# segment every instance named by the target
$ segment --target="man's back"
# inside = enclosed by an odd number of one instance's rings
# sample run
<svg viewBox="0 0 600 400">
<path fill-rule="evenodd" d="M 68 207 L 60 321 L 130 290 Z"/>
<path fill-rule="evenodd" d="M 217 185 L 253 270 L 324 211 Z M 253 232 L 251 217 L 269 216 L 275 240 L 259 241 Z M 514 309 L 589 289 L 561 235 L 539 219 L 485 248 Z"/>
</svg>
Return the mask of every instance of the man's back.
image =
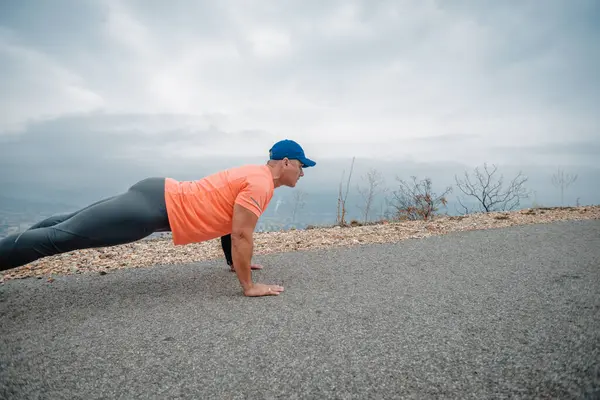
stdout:
<svg viewBox="0 0 600 400">
<path fill-rule="evenodd" d="M 272 198 L 274 189 L 273 178 L 268 166 L 264 165 L 246 165 L 214 173 L 199 180 L 189 181 L 178 181 L 168 177 L 165 186 L 165 198 L 174 244 L 184 244 L 204 241 L 219 237 L 231 232 L 232 217 L 234 204 L 237 203 L 251 210 L 259 217 L 264 211 Z"/>
</svg>

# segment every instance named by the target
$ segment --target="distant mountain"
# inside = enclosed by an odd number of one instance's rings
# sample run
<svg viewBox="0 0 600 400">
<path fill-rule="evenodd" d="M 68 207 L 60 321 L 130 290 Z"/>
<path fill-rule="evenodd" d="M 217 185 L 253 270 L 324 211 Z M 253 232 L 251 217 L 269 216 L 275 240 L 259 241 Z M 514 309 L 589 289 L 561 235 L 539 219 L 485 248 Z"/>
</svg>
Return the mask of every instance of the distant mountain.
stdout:
<svg viewBox="0 0 600 400">
<path fill-rule="evenodd" d="M 53 213 L 66 212 L 80 208 L 77 206 L 60 202 L 50 201 L 28 200 L 28 199 L 8 197 L 0 195 L 0 213 L 4 212 L 7 213 Z"/>
<path fill-rule="evenodd" d="M 32 225 L 54 214 L 76 211 L 79 207 L 69 204 L 51 201 L 46 202 L 44 201 L 19 198 L 14 197 L 0 196 L 0 239 L 13 233 L 18 233 L 27 229 Z"/>
</svg>

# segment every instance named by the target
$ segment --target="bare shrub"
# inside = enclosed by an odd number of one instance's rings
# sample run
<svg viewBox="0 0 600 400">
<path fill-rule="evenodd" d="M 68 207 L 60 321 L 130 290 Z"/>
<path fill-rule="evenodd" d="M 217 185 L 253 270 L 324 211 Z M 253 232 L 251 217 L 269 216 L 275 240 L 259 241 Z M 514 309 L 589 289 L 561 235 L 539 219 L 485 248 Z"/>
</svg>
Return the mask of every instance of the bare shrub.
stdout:
<svg viewBox="0 0 600 400">
<path fill-rule="evenodd" d="M 391 204 L 395 211 L 396 219 L 401 220 L 429 220 L 436 214 L 440 206 L 445 206 L 447 203 L 446 195 L 452 192 L 452 187 L 447 187 L 440 196 L 432 192 L 432 182 L 430 178 L 426 178 L 420 181 L 413 175 L 411 183 L 398 178 L 397 179 L 400 185 L 397 191 L 393 191 L 393 198 Z"/>
<path fill-rule="evenodd" d="M 296 222 L 296 217 L 299 210 L 300 210 L 304 207 L 305 203 L 306 194 L 305 192 L 301 190 L 297 190 L 296 192 L 295 190 L 293 197 L 292 218 L 292 223 Z"/>
<path fill-rule="evenodd" d="M 484 162 L 483 172 L 477 166 L 474 171 L 473 182 L 467 172 L 465 172 L 465 178 L 460 180 L 455 176 L 456 183 L 458 187 L 465 195 L 474 197 L 477 201 L 480 211 L 488 212 L 493 211 L 503 211 L 512 210 L 520 204 L 520 199 L 527 198 L 528 194 L 524 186 L 527 178 L 522 176 L 521 172 L 509 183 L 508 187 L 503 188 L 503 181 L 504 179 L 502 175 L 496 179 L 495 175 L 497 171 L 497 167 L 493 165 L 491 171 Z M 473 211 L 467 207 L 459 196 L 458 201 L 467 214 Z"/>
<path fill-rule="evenodd" d="M 345 173 L 345 169 L 342 174 L 342 179 L 340 182 L 338 198 L 336 224 L 340 226 L 346 226 L 345 218 L 347 210 L 346 207 L 346 201 L 349 189 L 350 182 L 354 165 L 355 157 L 353 157 L 346 187 L 345 195 L 342 191 L 342 185 L 343 177 Z"/>
<path fill-rule="evenodd" d="M 578 175 L 566 174 L 566 176 L 564 170 L 558 169 L 557 173 L 552 176 L 552 184 L 560 190 L 561 200 L 561 206 L 564 206 L 564 191 L 573 183 L 577 180 Z M 579 197 L 576 202 L 579 203 Z"/>
<path fill-rule="evenodd" d="M 381 187 L 384 182 L 381 173 L 375 169 L 371 168 L 366 175 L 361 178 L 367 182 L 365 187 L 358 186 L 358 190 L 363 200 L 362 204 L 358 206 L 361 211 L 362 219 L 364 223 L 368 222 L 369 218 L 369 214 L 372 209 L 375 196 L 382 191 Z"/>
</svg>

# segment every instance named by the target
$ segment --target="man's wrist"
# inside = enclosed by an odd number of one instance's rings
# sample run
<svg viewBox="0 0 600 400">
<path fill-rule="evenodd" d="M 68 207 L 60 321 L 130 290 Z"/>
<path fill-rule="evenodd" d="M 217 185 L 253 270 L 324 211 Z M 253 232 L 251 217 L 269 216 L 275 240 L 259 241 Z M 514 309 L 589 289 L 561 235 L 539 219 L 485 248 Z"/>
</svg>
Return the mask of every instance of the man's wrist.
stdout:
<svg viewBox="0 0 600 400">
<path fill-rule="evenodd" d="M 254 284 L 252 283 L 254 282 L 250 282 L 246 283 L 242 283 L 241 285 L 243 289 L 244 293 L 245 292 L 252 288 Z"/>
</svg>

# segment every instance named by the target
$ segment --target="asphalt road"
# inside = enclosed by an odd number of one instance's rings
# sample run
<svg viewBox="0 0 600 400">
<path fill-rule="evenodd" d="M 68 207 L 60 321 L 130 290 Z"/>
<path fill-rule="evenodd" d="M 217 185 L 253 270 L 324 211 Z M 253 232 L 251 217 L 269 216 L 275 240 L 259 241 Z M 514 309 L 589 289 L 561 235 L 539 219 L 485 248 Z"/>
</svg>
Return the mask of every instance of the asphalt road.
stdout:
<svg viewBox="0 0 600 400">
<path fill-rule="evenodd" d="M 243 298 L 236 279 L 223 262 L 216 261 L 184 266 L 168 266 L 57 278 L 53 283 L 35 279 L 8 282 L 0 287 L 0 399 L 186 399 L 413 398 L 417 399 L 556 398 L 600 398 L 600 220 L 567 222 L 458 233 L 391 244 L 262 256 L 254 258 L 266 264 L 265 270 L 254 272 L 256 282 L 284 284 L 285 292 L 278 297 Z"/>
</svg>

